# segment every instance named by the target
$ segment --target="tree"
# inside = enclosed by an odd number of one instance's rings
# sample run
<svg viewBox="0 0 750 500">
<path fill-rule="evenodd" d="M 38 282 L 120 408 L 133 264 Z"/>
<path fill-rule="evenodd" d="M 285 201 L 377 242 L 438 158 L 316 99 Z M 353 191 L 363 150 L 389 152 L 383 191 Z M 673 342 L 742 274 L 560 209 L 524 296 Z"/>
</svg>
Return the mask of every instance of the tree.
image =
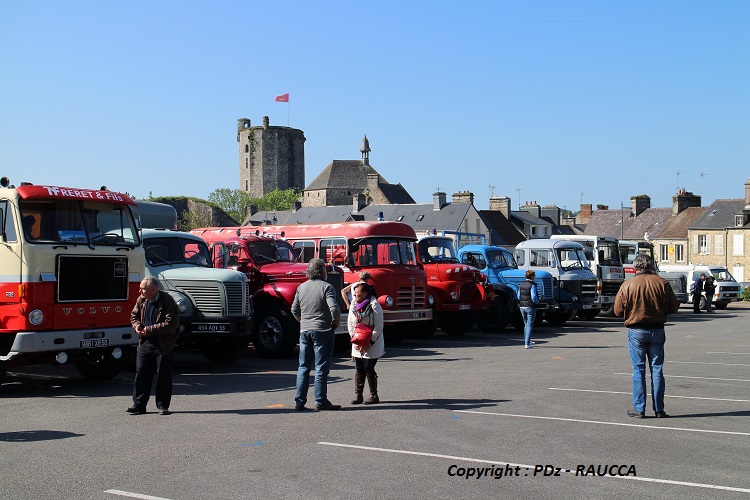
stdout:
<svg viewBox="0 0 750 500">
<path fill-rule="evenodd" d="M 248 214 L 248 207 L 254 205 L 261 211 L 279 211 L 290 210 L 293 202 L 298 201 L 299 196 L 293 189 L 285 190 L 275 190 L 261 198 L 251 198 L 247 192 L 236 189 L 219 188 L 209 194 L 208 200 L 216 205 L 223 210 L 231 217 L 238 221 L 244 221 Z"/>
<path fill-rule="evenodd" d="M 182 217 L 178 220 L 177 225 L 180 231 L 188 232 L 193 229 L 210 226 L 211 222 L 210 216 L 206 212 L 193 210 L 188 210 L 184 212 Z"/>
</svg>

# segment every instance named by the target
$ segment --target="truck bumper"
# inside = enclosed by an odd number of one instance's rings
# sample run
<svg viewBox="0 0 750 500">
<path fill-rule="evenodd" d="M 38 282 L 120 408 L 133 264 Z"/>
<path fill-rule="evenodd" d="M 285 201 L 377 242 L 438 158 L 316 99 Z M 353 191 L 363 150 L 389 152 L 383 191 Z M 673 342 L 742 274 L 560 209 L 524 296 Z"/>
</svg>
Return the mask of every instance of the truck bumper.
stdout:
<svg viewBox="0 0 750 500">
<path fill-rule="evenodd" d="M 384 310 L 384 323 L 408 322 L 413 321 L 424 321 L 433 319 L 433 310 L 428 308 L 426 309 L 398 310 Z"/>
<path fill-rule="evenodd" d="M 130 325 L 126 327 L 119 327 L 99 329 L 73 330 L 38 332 L 17 332 L 8 356 L 14 353 L 19 354 L 64 351 L 78 349 L 89 349 L 103 347 L 111 347 L 133 345 L 137 344 L 139 338 Z"/>
</svg>

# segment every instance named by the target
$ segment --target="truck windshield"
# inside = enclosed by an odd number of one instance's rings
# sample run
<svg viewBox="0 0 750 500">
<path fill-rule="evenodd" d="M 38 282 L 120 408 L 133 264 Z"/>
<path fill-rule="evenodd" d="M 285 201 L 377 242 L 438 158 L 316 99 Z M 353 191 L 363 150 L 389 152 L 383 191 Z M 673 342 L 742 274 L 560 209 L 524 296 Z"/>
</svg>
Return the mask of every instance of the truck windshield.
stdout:
<svg viewBox="0 0 750 500">
<path fill-rule="evenodd" d="M 143 243 L 145 252 L 146 259 L 149 265 L 155 267 L 166 265 L 185 264 L 202 267 L 212 267 L 211 262 L 210 254 L 207 246 L 204 242 L 186 238 L 162 238 L 156 237 L 154 238 L 146 238 Z"/>
<path fill-rule="evenodd" d="M 723 270 L 715 269 L 711 269 L 710 273 L 714 277 L 715 281 L 726 282 L 736 282 L 735 278 L 730 274 L 728 270 L 724 269 Z"/>
<path fill-rule="evenodd" d="M 354 241 L 351 245 L 351 257 L 354 266 L 368 266 L 416 265 L 416 253 L 415 242 L 407 240 L 392 238 L 368 238 Z"/>
<path fill-rule="evenodd" d="M 260 264 L 272 262 L 294 262 L 292 246 L 287 242 L 279 240 L 268 240 L 266 241 L 258 241 L 252 242 L 248 245 L 251 254 L 256 263 Z"/>
<path fill-rule="evenodd" d="M 620 260 L 622 264 L 632 264 L 637 254 L 637 249 L 635 245 L 627 245 L 620 243 Z"/>
<path fill-rule="evenodd" d="M 488 262 L 490 267 L 495 268 L 510 268 L 517 269 L 518 267 L 510 252 L 499 250 L 497 251 L 487 251 L 487 256 Z"/>
<path fill-rule="evenodd" d="M 26 240 L 35 243 L 105 245 L 121 245 L 136 246 L 140 244 L 139 236 L 130 210 L 128 206 L 101 202 L 66 200 L 20 200 L 19 205 L 23 230 Z"/>
<path fill-rule="evenodd" d="M 452 240 L 443 238 L 424 238 L 418 242 L 421 261 L 425 263 L 459 263 Z"/>
<path fill-rule="evenodd" d="M 602 242 L 598 244 L 597 249 L 599 256 L 600 264 L 610 266 L 621 266 L 619 251 L 618 250 L 618 243 L 614 241 L 609 241 L 607 242 Z"/>
<path fill-rule="evenodd" d="M 589 268 L 589 264 L 586 258 L 584 251 L 581 249 L 557 249 L 556 251 L 557 257 L 560 263 L 560 268 L 565 271 L 575 269 Z"/>
</svg>

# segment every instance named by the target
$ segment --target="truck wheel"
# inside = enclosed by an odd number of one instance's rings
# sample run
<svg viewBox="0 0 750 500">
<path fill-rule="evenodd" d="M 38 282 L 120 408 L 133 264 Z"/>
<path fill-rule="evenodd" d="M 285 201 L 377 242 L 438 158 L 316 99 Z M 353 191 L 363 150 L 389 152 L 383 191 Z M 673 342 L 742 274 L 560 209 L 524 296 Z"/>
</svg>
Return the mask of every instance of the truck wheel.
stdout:
<svg viewBox="0 0 750 500">
<path fill-rule="evenodd" d="M 293 353 L 299 339 L 299 324 L 292 318 L 291 313 L 275 305 L 271 305 L 257 312 L 257 318 L 253 330 L 252 341 L 255 348 L 261 356 L 274 358 L 285 357 Z"/>
<path fill-rule="evenodd" d="M 575 315 L 575 311 L 571 312 L 562 310 L 564 311 L 550 311 L 544 313 L 544 319 L 550 324 L 554 326 L 561 326 L 571 319 Z"/>
<path fill-rule="evenodd" d="M 5 377 L 7 370 L 7 362 L 0 362 L 0 383 L 1 385 Z"/>
<path fill-rule="evenodd" d="M 601 311 L 599 312 L 598 316 L 603 317 L 612 317 L 614 316 L 614 312 L 613 305 L 609 304 L 605 304 L 607 305 L 602 305 Z"/>
<path fill-rule="evenodd" d="M 478 312 L 476 322 L 478 328 L 483 332 L 499 332 L 504 330 L 508 323 L 508 316 L 506 308 L 504 304 L 499 297 L 495 297 L 487 309 Z"/>
<path fill-rule="evenodd" d="M 438 322 L 436 318 L 431 319 L 433 320 L 427 321 L 422 321 L 414 324 L 414 327 L 410 329 L 408 333 L 409 337 L 416 339 L 422 339 L 422 340 L 431 338 L 435 332 L 438 326 Z"/>
<path fill-rule="evenodd" d="M 701 310 L 705 310 L 706 308 L 706 298 L 703 296 L 701 296 L 699 303 L 699 309 Z"/>
<path fill-rule="evenodd" d="M 218 339 L 214 342 L 203 344 L 201 350 L 205 357 L 213 363 L 226 364 L 234 362 L 240 359 L 246 352 L 250 340 L 248 335 L 239 337 L 233 337 Z"/>
<path fill-rule="evenodd" d="M 474 322 L 473 319 L 473 314 L 470 312 L 456 312 L 454 313 L 442 313 L 439 320 L 441 330 L 448 335 L 453 336 L 459 336 L 465 334 L 470 329 Z"/>
<path fill-rule="evenodd" d="M 599 314 L 599 310 L 597 309 L 588 309 L 586 310 L 579 310 L 576 316 L 580 319 L 583 320 L 592 320 Z"/>
<path fill-rule="evenodd" d="M 726 309 L 729 303 L 725 302 L 719 302 L 715 303 L 712 303 L 713 307 L 717 308 L 715 309 L 719 309 L 723 310 Z"/>
<path fill-rule="evenodd" d="M 107 380 L 112 378 L 118 374 L 121 370 L 122 366 L 121 360 L 113 358 L 108 351 L 92 351 L 84 354 L 84 357 L 77 361 L 75 365 L 80 374 L 86 379 L 99 380 Z"/>
</svg>

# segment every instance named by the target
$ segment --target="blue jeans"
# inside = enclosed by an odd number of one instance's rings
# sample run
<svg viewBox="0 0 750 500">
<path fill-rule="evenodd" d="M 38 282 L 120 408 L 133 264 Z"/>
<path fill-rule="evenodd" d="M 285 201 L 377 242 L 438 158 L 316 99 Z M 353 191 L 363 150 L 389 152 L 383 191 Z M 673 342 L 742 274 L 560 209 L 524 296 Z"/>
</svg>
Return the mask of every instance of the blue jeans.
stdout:
<svg viewBox="0 0 750 500">
<path fill-rule="evenodd" d="M 521 316 L 524 322 L 524 332 L 525 346 L 529 346 L 531 342 L 531 335 L 535 319 L 536 313 L 536 308 L 530 307 L 520 307 Z"/>
<path fill-rule="evenodd" d="M 712 312 L 712 308 L 713 294 L 706 294 L 706 311 L 708 312 Z"/>
<path fill-rule="evenodd" d="M 665 381 L 662 368 L 664 360 L 665 331 L 662 327 L 654 329 L 628 329 L 628 335 L 630 356 L 633 365 L 632 388 L 632 399 L 634 411 L 645 412 L 646 381 L 645 376 L 645 369 L 647 356 L 649 361 L 651 376 L 652 402 L 653 411 L 658 412 L 664 410 L 664 403 Z"/>
<path fill-rule="evenodd" d="M 315 370 L 314 393 L 316 404 L 324 404 L 327 400 L 327 380 L 334 348 L 334 331 L 331 329 L 323 331 L 309 330 L 300 332 L 299 366 L 297 376 L 295 401 L 297 405 L 304 405 L 307 401 L 307 396 L 309 385 L 309 374 L 314 365 Z"/>
</svg>

